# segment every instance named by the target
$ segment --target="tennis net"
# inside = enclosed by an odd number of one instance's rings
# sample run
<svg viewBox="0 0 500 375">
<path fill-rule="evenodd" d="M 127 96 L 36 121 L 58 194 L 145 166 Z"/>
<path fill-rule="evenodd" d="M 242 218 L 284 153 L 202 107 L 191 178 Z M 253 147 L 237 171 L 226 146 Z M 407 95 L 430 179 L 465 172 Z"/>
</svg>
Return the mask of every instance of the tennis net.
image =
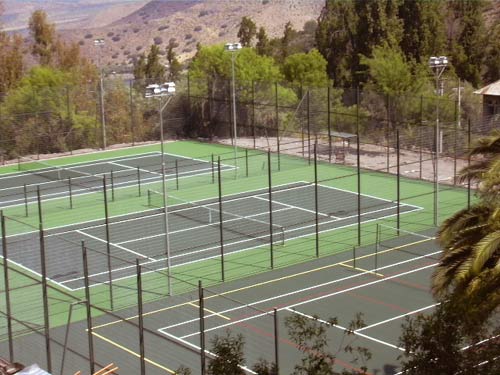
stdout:
<svg viewBox="0 0 500 375">
<path fill-rule="evenodd" d="M 43 178 L 47 180 L 56 182 L 59 181 L 66 182 L 70 180 L 72 183 L 85 189 L 91 190 L 93 191 L 102 187 L 103 177 L 69 168 L 51 165 L 43 161 L 26 158 L 20 158 L 18 162 L 18 170 L 23 172 Z"/>
<path fill-rule="evenodd" d="M 275 224 L 272 225 L 268 222 L 254 218 L 257 216 L 261 216 L 266 213 L 255 214 L 251 216 L 244 216 L 210 207 L 208 206 L 218 204 L 217 201 L 207 204 L 197 204 L 168 194 L 169 211 L 169 215 L 173 215 L 178 218 L 209 225 L 219 225 L 222 217 L 223 230 L 268 244 L 270 241 L 271 227 L 272 229 L 273 244 L 285 245 L 285 227 Z M 163 200 L 163 193 L 152 190 L 148 190 L 148 207 L 163 209 L 164 205 Z"/>
</svg>

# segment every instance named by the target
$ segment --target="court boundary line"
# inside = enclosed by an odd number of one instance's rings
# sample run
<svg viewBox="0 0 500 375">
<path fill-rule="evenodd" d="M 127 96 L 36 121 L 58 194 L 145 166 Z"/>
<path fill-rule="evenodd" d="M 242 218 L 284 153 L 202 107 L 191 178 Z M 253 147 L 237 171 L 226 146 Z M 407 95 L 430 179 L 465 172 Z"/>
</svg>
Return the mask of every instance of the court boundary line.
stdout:
<svg viewBox="0 0 500 375">
<path fill-rule="evenodd" d="M 349 292 L 386 281 L 390 280 L 416 272 L 418 272 L 435 266 L 440 263 L 435 262 L 424 266 L 400 273 L 388 276 L 364 283 L 352 286 L 348 288 L 334 291 L 320 296 L 311 298 L 277 308 L 278 311 L 285 310 L 313 302 L 322 300 L 333 296 Z M 244 305 L 223 310 L 217 313 L 222 314 L 246 308 L 252 308 L 257 311 L 258 309 L 255 305 L 269 302 L 281 298 L 317 289 L 360 277 L 372 275 L 370 273 L 362 272 L 318 284 L 277 295 L 272 296 L 267 298 L 251 302 Z M 257 317 L 265 315 L 271 315 L 271 311 L 266 311 L 253 316 L 247 317 L 224 324 L 206 329 L 204 333 L 223 328 Z M 433 253 L 390 264 L 379 268 L 381 270 L 399 266 L 408 263 L 424 259 L 436 254 L 441 253 L 441 249 Z M 200 333 L 199 331 L 186 335 L 180 337 L 182 338 L 192 337 Z M 163 333 L 163 330 L 168 328 L 168 326 L 157 329 Z M 181 323 L 188 324 L 193 322 L 189 320 Z M 212 317 L 210 315 L 204 317 Z M 182 325 L 177 323 L 177 326 Z"/>
<path fill-rule="evenodd" d="M 206 297 L 204 299 L 211 299 L 216 297 L 223 296 L 266 285 L 294 278 L 335 267 L 339 266 L 340 263 L 353 262 L 354 258 L 344 260 L 334 263 L 287 275 L 260 282 L 254 284 L 236 288 Z M 431 238 L 418 241 L 383 250 L 378 252 L 378 255 L 400 250 L 411 246 L 418 245 L 425 242 L 430 241 L 435 239 L 435 237 L 431 237 Z M 182 307 L 190 302 L 183 302 L 178 304 L 150 311 L 142 315 L 147 316 L 151 315 L 179 307 Z M 138 315 L 134 315 L 129 317 L 95 326 L 92 328 L 96 329 L 122 322 L 124 320 L 138 319 Z M 356 258 L 357 261 L 375 256 L 374 252 L 357 257 Z"/>
<path fill-rule="evenodd" d="M 285 241 L 289 241 L 314 235 L 314 233 L 307 233 L 287 238 L 286 233 L 290 233 L 308 228 L 315 227 L 315 224 L 308 225 L 288 230 L 290 231 L 285 230 Z M 212 251 L 221 247 L 217 244 L 216 246 L 208 247 L 201 249 L 196 249 L 187 253 L 179 254 L 171 256 L 171 260 L 195 254 Z M 207 257 L 170 266 L 171 268 L 175 268 L 213 259 L 220 257 L 220 255 L 216 255 Z M 264 235 L 256 237 L 248 238 L 225 244 L 225 247 L 227 247 L 241 243 L 249 242 L 268 237 L 268 235 Z M 269 246 L 266 244 L 263 245 L 253 246 L 228 252 L 224 255 L 232 255 L 251 250 L 258 249 L 264 246 Z M 320 230 L 319 233 L 328 232 L 347 228 L 358 224 L 357 223 L 353 223 L 333 228 Z M 386 219 L 398 215 L 397 214 L 387 215 L 380 218 L 369 219 L 362 222 L 363 224 L 373 222 L 373 221 Z M 152 264 L 161 262 L 166 260 L 166 257 L 155 259 L 142 264 L 146 266 Z M 135 268 L 133 265 L 128 265 L 112 271 L 110 272 L 119 272 Z M 133 277 L 133 275 L 115 278 L 113 281 L 121 281 Z M 161 268 L 145 272 L 145 273 L 160 272 L 166 270 L 165 266 Z M 365 214 L 371 214 L 375 212 L 379 212 L 383 210 L 393 209 L 396 207 L 388 207 L 381 210 L 377 210 L 364 213 Z M 63 281 L 65 283 L 74 282 L 82 279 L 81 277 Z M 330 224 L 341 220 L 333 220 L 320 223 L 318 224 L 321 225 Z M 91 275 L 91 277 L 101 276 L 102 274 L 107 273 L 107 271 Z M 420 210 L 415 208 L 414 210 L 406 211 L 400 214 L 411 213 Z M 82 289 L 82 287 L 71 289 L 77 291 Z M 94 284 L 89 287 L 96 287 L 101 284 Z M 347 217 L 344 219 L 349 219 L 356 216 Z M 103 282 L 102 284 L 107 284 L 107 282 Z"/>
</svg>

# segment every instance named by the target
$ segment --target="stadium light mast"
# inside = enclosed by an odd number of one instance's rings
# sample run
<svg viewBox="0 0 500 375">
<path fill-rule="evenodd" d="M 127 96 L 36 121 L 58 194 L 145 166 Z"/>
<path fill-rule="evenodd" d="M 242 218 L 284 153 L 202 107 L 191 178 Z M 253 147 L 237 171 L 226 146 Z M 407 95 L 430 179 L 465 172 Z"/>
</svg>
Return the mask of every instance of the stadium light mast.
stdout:
<svg viewBox="0 0 500 375">
<path fill-rule="evenodd" d="M 104 106 L 104 101 L 103 78 L 103 72 L 101 60 L 101 51 L 105 44 L 104 39 L 94 39 L 94 46 L 98 48 L 98 59 L 100 82 L 100 104 L 101 116 L 102 144 L 104 150 L 107 146 L 106 133 L 105 115 Z"/>
<path fill-rule="evenodd" d="M 168 291 L 169 295 L 172 295 L 171 271 L 171 257 L 169 233 L 168 210 L 167 197 L 166 168 L 164 148 L 163 111 L 170 102 L 176 90 L 174 82 L 167 82 L 163 84 L 151 84 L 146 87 L 145 98 L 156 98 L 159 102 L 160 130 L 161 152 L 162 178 L 162 188 L 164 216 L 165 244 L 167 263 L 167 273 Z"/>
<path fill-rule="evenodd" d="M 439 157 L 442 147 L 439 114 L 439 97 L 444 96 L 444 91 L 441 77 L 448 64 L 448 58 L 445 56 L 438 56 L 440 57 L 431 56 L 429 59 L 429 66 L 432 70 L 434 74 L 437 99 L 436 104 L 436 124 L 435 147 L 435 158 L 436 162 L 435 169 L 435 185 L 434 204 L 435 208 L 434 213 L 434 225 L 438 226 L 439 218 Z"/>
<path fill-rule="evenodd" d="M 225 43 L 225 50 L 231 53 L 232 80 L 232 94 L 233 116 L 233 136 L 234 156 L 235 176 L 237 176 L 238 171 L 237 164 L 237 124 L 236 105 L 235 82 L 235 60 L 236 52 L 242 49 L 241 43 Z"/>
</svg>

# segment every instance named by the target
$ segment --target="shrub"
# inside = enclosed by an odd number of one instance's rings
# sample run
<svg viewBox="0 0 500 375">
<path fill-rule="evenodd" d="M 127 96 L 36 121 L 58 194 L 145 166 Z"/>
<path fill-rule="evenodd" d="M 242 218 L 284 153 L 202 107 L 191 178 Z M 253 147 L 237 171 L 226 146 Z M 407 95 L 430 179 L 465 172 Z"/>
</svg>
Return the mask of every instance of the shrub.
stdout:
<svg viewBox="0 0 500 375">
<path fill-rule="evenodd" d="M 130 51 L 127 50 L 123 52 L 123 56 L 124 55 L 126 56 L 130 54 Z"/>
<path fill-rule="evenodd" d="M 185 48 L 181 51 L 184 53 L 188 53 L 192 52 L 192 49 L 190 48 Z"/>
<path fill-rule="evenodd" d="M 120 36 L 118 35 L 115 36 L 111 39 L 115 42 L 121 41 L 120 40 Z"/>
<path fill-rule="evenodd" d="M 262 0 L 262 5 L 265 5 L 269 3 L 269 0 Z"/>
<path fill-rule="evenodd" d="M 198 32 L 202 30 L 202 26 L 196 26 L 194 29 L 195 32 Z"/>
<path fill-rule="evenodd" d="M 136 51 L 140 51 L 143 47 L 141 46 L 137 46 L 136 49 Z"/>
<path fill-rule="evenodd" d="M 192 34 L 189 33 L 185 35 L 185 39 L 187 40 L 192 38 Z"/>
<path fill-rule="evenodd" d="M 112 55 L 112 59 L 114 59 L 118 58 L 118 54 L 116 53 Z"/>
<path fill-rule="evenodd" d="M 162 25 L 164 26 L 160 26 L 158 29 L 158 31 L 162 31 L 168 29 L 169 27 L 169 25 Z"/>
<path fill-rule="evenodd" d="M 161 45 L 163 42 L 162 38 L 158 36 L 155 36 L 153 40 L 155 45 Z"/>
<path fill-rule="evenodd" d="M 114 34 L 114 32 L 108 32 L 107 35 L 108 37 L 112 37 Z"/>
<path fill-rule="evenodd" d="M 209 14 L 209 11 L 205 10 L 201 10 L 203 11 L 200 11 L 198 16 L 201 17 L 205 16 Z"/>
<path fill-rule="evenodd" d="M 222 24 L 220 27 L 223 29 L 227 28 L 227 24 Z"/>
<path fill-rule="evenodd" d="M 219 32 L 218 36 L 221 37 L 225 36 L 227 33 L 223 31 L 222 31 L 220 32 Z"/>
<path fill-rule="evenodd" d="M 91 39 L 93 36 L 93 34 L 89 33 L 85 35 L 84 38 L 87 39 Z"/>
<path fill-rule="evenodd" d="M 81 46 L 83 46 L 85 44 L 84 40 L 80 40 L 78 44 Z"/>
<path fill-rule="evenodd" d="M 137 33 L 141 30 L 138 28 L 134 28 L 133 31 L 135 33 Z"/>
</svg>

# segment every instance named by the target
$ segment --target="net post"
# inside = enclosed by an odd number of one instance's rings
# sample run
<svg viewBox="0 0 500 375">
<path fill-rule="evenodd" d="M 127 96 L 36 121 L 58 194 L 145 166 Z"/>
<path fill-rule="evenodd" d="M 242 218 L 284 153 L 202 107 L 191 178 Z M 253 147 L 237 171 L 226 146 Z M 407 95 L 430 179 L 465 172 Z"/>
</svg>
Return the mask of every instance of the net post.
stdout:
<svg viewBox="0 0 500 375">
<path fill-rule="evenodd" d="M 111 251 L 110 238 L 109 216 L 109 212 L 107 194 L 107 188 L 106 177 L 104 174 L 103 179 L 103 194 L 104 202 L 105 224 L 106 246 L 106 251 L 108 274 L 109 287 L 110 309 L 114 310 L 113 292 L 112 273 Z"/>
<path fill-rule="evenodd" d="M 140 356 L 139 354 L 140 362 L 140 374 L 145 375 L 146 371 L 145 355 L 144 334 L 144 329 L 143 306 L 142 281 L 142 270 L 139 259 L 136 259 L 136 272 L 137 294 L 138 311 L 139 337 L 139 346 Z"/>
<path fill-rule="evenodd" d="M 400 169 L 400 136 L 399 127 L 396 131 L 396 135 L 397 161 L 397 223 L 398 235 L 399 237 L 400 221 L 400 216 L 401 200 L 400 202 L 401 196 L 401 187 L 400 182 L 401 178 Z"/>
<path fill-rule="evenodd" d="M 148 207 L 152 207 L 152 199 L 151 197 L 152 193 L 150 189 L 148 189 L 147 192 L 147 203 Z"/>
<path fill-rule="evenodd" d="M 378 222 L 376 225 L 376 231 L 375 250 L 375 255 L 374 260 L 375 266 L 374 268 L 376 273 L 378 269 L 378 256 L 380 240 L 380 225 Z"/>
<path fill-rule="evenodd" d="M 467 179 L 467 208 L 470 209 L 471 203 L 471 179 L 469 176 Z M 471 146 L 471 123 L 470 119 L 468 119 L 467 130 L 467 140 L 468 150 L 470 150 Z M 467 166 L 469 169 L 471 162 L 471 156 L 469 151 L 467 161 Z"/>
<path fill-rule="evenodd" d="M 353 246 L 352 250 L 353 256 L 353 268 L 356 269 L 356 246 Z"/>
<path fill-rule="evenodd" d="M 49 307 L 48 298 L 47 279 L 47 275 L 45 247 L 42 205 L 40 190 L 40 186 L 38 184 L 37 189 L 37 199 L 39 218 L 39 232 L 40 254 L 41 267 L 42 279 L 42 293 L 44 317 L 44 328 L 45 344 L 47 363 L 47 369 L 49 373 L 52 372 L 51 350 L 50 333 Z"/>
<path fill-rule="evenodd" d="M 178 159 L 175 159 L 175 172 L 176 186 L 176 190 L 179 190 L 179 172 L 178 163 Z"/>
<path fill-rule="evenodd" d="M 141 167 L 137 166 L 137 183 L 138 191 L 138 195 L 140 198 L 142 194 L 141 189 L 141 179 L 140 168 Z"/>
<path fill-rule="evenodd" d="M 111 201 L 113 202 L 115 201 L 115 197 L 114 180 L 114 173 L 112 169 L 110 172 L 111 194 Z"/>
<path fill-rule="evenodd" d="M 87 328 L 89 352 L 89 358 L 90 372 L 92 375 L 95 371 L 94 349 L 93 342 L 93 328 L 92 321 L 90 288 L 89 287 L 89 277 L 88 264 L 87 249 L 84 241 L 81 241 L 81 245 L 83 262 L 84 281 L 85 293 L 85 299 L 87 324 Z"/>
<path fill-rule="evenodd" d="M 221 278 L 224 283 L 225 280 L 225 273 L 224 250 L 224 236 L 223 221 L 222 198 L 222 188 L 221 167 L 221 163 L 220 156 L 218 156 L 217 168 L 218 174 L 217 172 L 218 178 L 218 194 L 219 216 L 219 225 L 220 247 L 221 273 Z"/>
<path fill-rule="evenodd" d="M 200 351 L 201 371 L 201 375 L 206 375 L 206 359 L 205 340 L 205 336 L 204 307 L 204 290 L 202 286 L 202 282 L 200 279 L 198 282 L 199 310 L 199 318 L 200 340 Z"/>
<path fill-rule="evenodd" d="M 246 177 L 250 176 L 249 175 L 249 164 L 248 153 L 248 149 L 245 149 L 245 157 L 246 173 Z"/>
<path fill-rule="evenodd" d="M 271 269 L 274 269 L 274 258 L 273 235 L 273 218 L 272 195 L 272 178 L 271 153 L 268 149 L 268 191 L 269 209 L 269 213 L 270 235 L 270 265 Z"/>
<path fill-rule="evenodd" d="M 68 185 L 69 199 L 69 203 L 70 209 L 73 209 L 73 202 L 72 185 L 72 181 L 71 177 L 68 177 Z"/>
<path fill-rule="evenodd" d="M 317 142 L 314 145 L 314 190 L 315 212 L 315 254 L 318 259 L 319 255 L 319 246 L 320 248 L 319 239 L 319 208 L 318 185 L 318 180 L 317 157 Z"/>
<path fill-rule="evenodd" d="M 328 152 L 329 156 L 328 159 L 330 164 L 332 161 L 332 144 L 331 123 L 331 83 L 330 81 L 327 87 L 327 124 L 328 130 L 327 128 L 328 134 Z"/>
<path fill-rule="evenodd" d="M 211 174 L 212 184 L 216 183 L 215 182 L 215 167 L 214 154 L 211 154 Z"/>
<path fill-rule="evenodd" d="M 274 350 L 276 374 L 279 374 L 279 327 L 278 310 L 275 308 L 273 308 L 273 315 L 274 335 Z"/>
<path fill-rule="evenodd" d="M 6 310 L 7 327 L 8 341 L 9 358 L 10 362 L 14 362 L 14 349 L 13 345 L 12 322 L 10 296 L 9 274 L 8 261 L 9 258 L 8 253 L 8 249 L 6 227 L 6 219 L 4 215 L 2 210 L 0 210 L 0 227 L 2 236 L 1 240 L 2 244 L 3 266 L 4 280 L 5 300 Z"/>
<path fill-rule="evenodd" d="M 308 149 L 308 163 L 310 166 L 311 162 L 311 142 L 310 123 L 310 90 L 308 90 L 307 93 L 307 113 L 306 111 L 307 117 L 306 123 L 307 125 L 307 135 L 308 141 L 307 139 Z"/>
<path fill-rule="evenodd" d="M 23 186 L 24 201 L 25 211 L 25 216 L 28 217 L 29 215 L 28 199 L 27 186 L 25 183 Z"/>
</svg>

